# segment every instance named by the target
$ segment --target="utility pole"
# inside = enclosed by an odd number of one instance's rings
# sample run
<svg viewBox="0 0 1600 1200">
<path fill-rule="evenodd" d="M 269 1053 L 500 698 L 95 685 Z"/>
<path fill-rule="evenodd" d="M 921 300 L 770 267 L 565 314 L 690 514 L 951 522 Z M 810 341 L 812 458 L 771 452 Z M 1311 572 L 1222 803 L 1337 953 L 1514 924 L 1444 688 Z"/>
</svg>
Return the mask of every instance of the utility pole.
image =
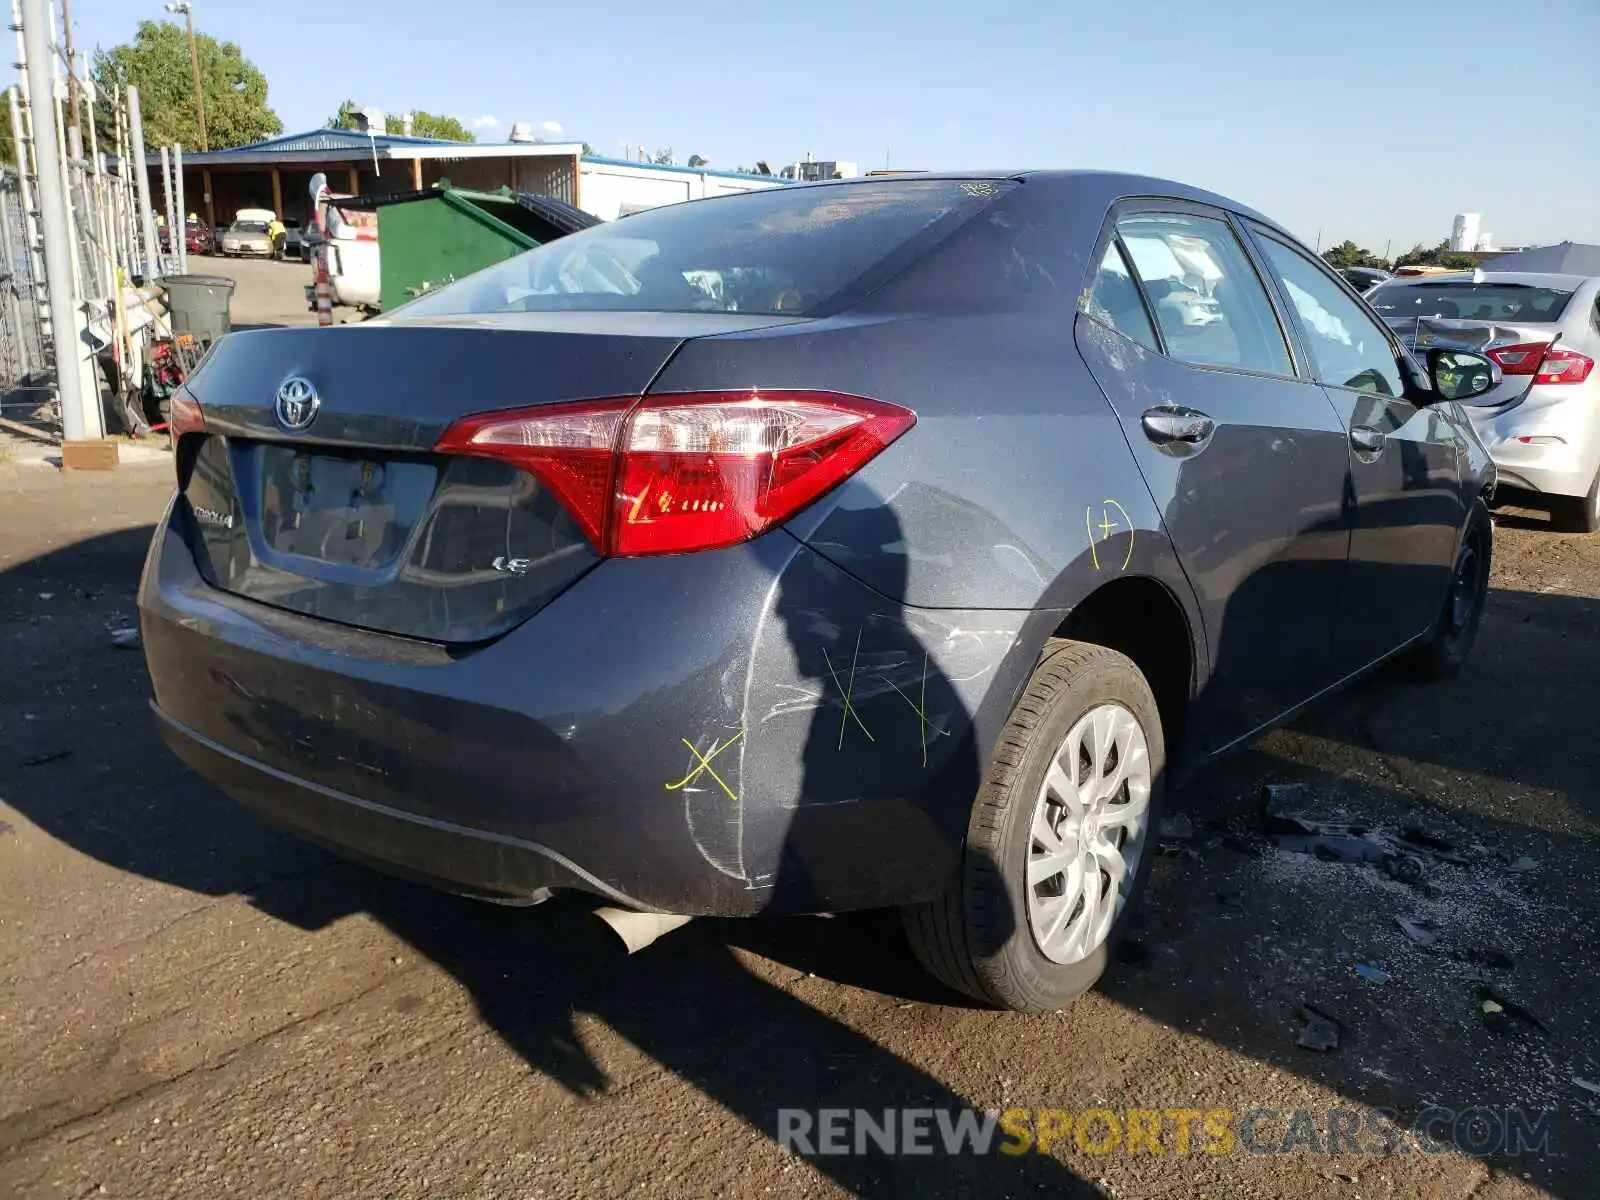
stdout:
<svg viewBox="0 0 1600 1200">
<path fill-rule="evenodd" d="M 76 131 L 79 127 L 79 103 L 76 67 L 70 11 L 70 0 L 61 0 L 64 37 L 64 48 L 68 74 L 68 110 L 71 115 L 71 128 Z"/>
<path fill-rule="evenodd" d="M 186 18 L 187 36 L 192 70 L 194 94 L 197 113 L 200 148 L 202 152 L 209 151 L 209 144 L 204 105 L 202 84 L 192 17 L 192 6 L 189 0 L 170 0 L 165 5 L 166 10 L 173 13 L 182 13 Z"/>
<path fill-rule="evenodd" d="M 144 254 L 135 257 L 142 265 L 141 278 L 148 281 L 160 274 L 159 244 L 156 235 L 151 204 L 149 176 L 138 87 L 130 85 L 126 90 L 130 141 L 128 161 L 133 172 L 137 198 L 136 228 L 142 236 Z"/>
<path fill-rule="evenodd" d="M 176 260 L 177 231 L 174 213 L 174 191 L 168 147 L 164 146 L 160 148 L 163 188 L 163 206 L 165 213 L 168 242 L 166 257 L 162 261 L 161 273 L 166 274 L 170 265 L 174 264 Z"/>
<path fill-rule="evenodd" d="M 31 118 L 45 268 L 64 442 L 102 437 L 98 390 L 92 374 L 84 381 L 82 345 L 83 318 L 76 305 L 68 201 L 59 150 L 58 112 L 55 101 L 44 0 L 22 0 L 21 6 L 27 75 L 32 106 Z"/>
<path fill-rule="evenodd" d="M 172 170 L 174 185 L 174 207 L 176 215 L 176 221 L 171 235 L 177 259 L 178 274 L 183 274 L 188 271 L 187 250 L 187 211 L 185 207 L 182 149 L 181 144 L 175 144 L 172 148 Z"/>
</svg>

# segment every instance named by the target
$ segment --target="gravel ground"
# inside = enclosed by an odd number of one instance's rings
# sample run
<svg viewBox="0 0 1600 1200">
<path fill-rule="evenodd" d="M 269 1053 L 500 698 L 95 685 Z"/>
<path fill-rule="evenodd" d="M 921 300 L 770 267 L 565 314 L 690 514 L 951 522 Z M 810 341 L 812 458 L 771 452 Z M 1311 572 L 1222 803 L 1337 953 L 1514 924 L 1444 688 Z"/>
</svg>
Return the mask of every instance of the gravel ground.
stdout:
<svg viewBox="0 0 1600 1200">
<path fill-rule="evenodd" d="M 259 824 L 186 772 L 157 742 L 141 656 L 112 642 L 132 620 L 136 571 L 170 485 L 161 463 L 90 477 L 0 464 L 0 1195 L 11 1197 L 290 1195 L 364 1197 L 1103 1195 L 1135 1197 L 1593 1197 L 1600 1174 L 1600 1098 L 1572 1081 L 1600 1081 L 1600 1018 L 1593 1007 L 1598 740 L 1591 729 L 1600 689 L 1593 644 L 1600 593 L 1600 540 L 1552 535 L 1539 520 L 1501 517 L 1491 607 L 1470 667 L 1452 686 L 1378 678 L 1221 767 L 1181 798 L 1200 833 L 1188 850 L 1158 860 L 1135 947 L 1096 992 L 1065 1014 L 1031 1019 L 974 1009 L 921 977 L 889 916 L 691 924 L 629 960 L 575 899 L 518 911 L 442 896 L 350 866 Z M 779 1149 L 778 1108 L 1000 1107 L 1266 1109 L 1394 1108 L 1405 1121 L 1429 1106 L 1555 1109 L 1558 1152 L 1517 1157 L 1419 1153 L 1408 1140 L 1387 1156 L 1178 1152 L 1089 1154 L 1068 1138 L 1046 1155 L 799 1158 Z M 1461 862 L 1429 862 L 1426 892 L 1367 866 L 1322 861 L 1273 848 L 1259 835 L 1261 783 L 1304 782 L 1306 810 L 1395 833 L 1417 821 L 1453 845 Z M 1340 1022 L 1340 1048 L 1320 1054 L 1295 1046 L 1304 1003 Z M 1399 915 L 1429 923 L 1438 940 L 1425 950 L 1398 928 Z M 1271 1143 L 1284 1138 L 1286 1116 L 1261 1125 Z M 1484 994 L 1506 1010 L 1484 1021 Z"/>
</svg>

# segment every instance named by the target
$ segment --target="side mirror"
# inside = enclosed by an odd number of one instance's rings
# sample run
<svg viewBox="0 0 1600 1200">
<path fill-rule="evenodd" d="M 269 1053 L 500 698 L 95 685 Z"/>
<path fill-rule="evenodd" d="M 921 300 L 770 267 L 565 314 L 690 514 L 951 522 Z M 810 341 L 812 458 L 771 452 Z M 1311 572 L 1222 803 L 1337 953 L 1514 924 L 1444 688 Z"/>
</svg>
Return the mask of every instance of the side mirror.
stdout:
<svg viewBox="0 0 1600 1200">
<path fill-rule="evenodd" d="M 1446 349 L 1432 349 L 1427 354 L 1428 374 L 1435 392 L 1441 400 L 1468 400 L 1484 394 L 1499 385 L 1502 380 L 1502 371 L 1497 363 L 1485 356 L 1470 351 Z"/>
</svg>

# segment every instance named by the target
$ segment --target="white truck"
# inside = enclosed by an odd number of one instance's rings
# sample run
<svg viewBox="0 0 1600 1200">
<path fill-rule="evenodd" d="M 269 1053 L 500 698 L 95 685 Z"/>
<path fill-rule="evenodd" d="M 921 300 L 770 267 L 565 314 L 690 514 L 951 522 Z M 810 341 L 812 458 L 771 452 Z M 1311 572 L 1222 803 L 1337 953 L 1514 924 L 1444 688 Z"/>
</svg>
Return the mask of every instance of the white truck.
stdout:
<svg viewBox="0 0 1600 1200">
<path fill-rule="evenodd" d="M 333 304 L 375 312 L 380 304 L 379 240 L 376 212 L 341 208 L 338 201 L 350 197 L 333 193 L 327 188 L 325 176 L 319 173 L 311 181 L 312 216 L 310 226 L 303 235 L 310 248 L 313 264 L 318 254 L 326 253 L 329 285 Z M 315 309 L 315 279 L 313 275 L 313 282 L 307 285 L 308 304 Z"/>
</svg>

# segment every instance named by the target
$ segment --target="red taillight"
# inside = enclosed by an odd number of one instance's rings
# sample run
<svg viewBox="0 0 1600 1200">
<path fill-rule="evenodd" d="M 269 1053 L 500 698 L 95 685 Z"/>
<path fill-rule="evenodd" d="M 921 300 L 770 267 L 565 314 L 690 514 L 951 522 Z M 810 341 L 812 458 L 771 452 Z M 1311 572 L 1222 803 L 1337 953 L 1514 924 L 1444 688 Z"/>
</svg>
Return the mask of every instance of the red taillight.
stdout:
<svg viewBox="0 0 1600 1200">
<path fill-rule="evenodd" d="M 172 394 L 168 403 L 168 425 L 170 436 L 174 442 L 186 433 L 203 432 L 206 427 L 203 411 L 197 400 L 187 391 L 180 389 Z"/>
<path fill-rule="evenodd" d="M 1581 383 L 1587 379 L 1595 363 L 1591 358 L 1575 351 L 1559 347 L 1551 348 L 1548 342 L 1534 342 L 1492 349 L 1487 354 L 1498 363 L 1506 375 L 1533 376 L 1535 384 Z"/>
<path fill-rule="evenodd" d="M 634 400 L 618 399 L 572 403 L 503 411 L 461 418 L 449 427 L 435 448 L 440 452 L 495 458 L 508 461 L 538 478 L 571 513 L 592 543 L 601 547 L 611 488 L 618 431 Z"/>
<path fill-rule="evenodd" d="M 1534 382 L 1538 384 L 1572 384 L 1585 382 L 1594 366 L 1593 359 L 1575 351 L 1558 347 L 1546 353 L 1538 368 Z"/>
<path fill-rule="evenodd" d="M 456 421 L 436 446 L 440 452 L 493 457 L 516 463 L 554 491 L 596 546 L 609 555 L 628 556 L 700 551 L 745 541 L 786 520 L 858 470 L 915 423 L 915 414 L 892 404 L 829 392 L 674 393 L 649 397 L 635 409 L 633 400 L 605 400 L 484 414 Z"/>
</svg>

